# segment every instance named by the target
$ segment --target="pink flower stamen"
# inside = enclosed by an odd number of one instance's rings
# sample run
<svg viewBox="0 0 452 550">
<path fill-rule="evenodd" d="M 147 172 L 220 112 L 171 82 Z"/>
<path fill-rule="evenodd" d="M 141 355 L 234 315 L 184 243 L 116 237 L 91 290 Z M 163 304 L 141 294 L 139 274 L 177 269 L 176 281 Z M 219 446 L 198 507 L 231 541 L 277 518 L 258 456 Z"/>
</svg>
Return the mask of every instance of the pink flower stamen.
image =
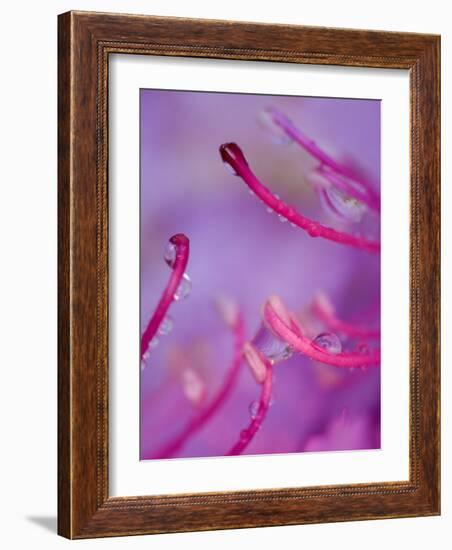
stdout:
<svg viewBox="0 0 452 550">
<path fill-rule="evenodd" d="M 215 414 L 228 397 L 235 385 L 240 369 L 242 362 L 242 351 L 245 340 L 245 331 L 243 318 L 237 307 L 235 318 L 230 317 L 230 309 L 228 312 L 228 321 L 235 337 L 234 358 L 231 366 L 222 385 L 216 395 L 208 405 L 203 409 L 188 423 L 179 436 L 178 436 L 159 450 L 151 454 L 150 458 L 164 459 L 173 457 L 186 443 L 194 433 L 200 430 Z"/>
<path fill-rule="evenodd" d="M 380 200 L 379 196 L 366 180 L 357 177 L 353 170 L 342 164 L 336 161 L 298 128 L 296 127 L 290 119 L 276 108 L 272 107 L 265 110 L 276 125 L 293 141 L 318 160 L 323 167 L 327 166 L 337 174 L 329 172 L 326 175 L 338 186 L 346 186 L 348 194 L 366 203 L 370 207 L 378 211 L 380 210 Z M 339 175 L 352 181 L 355 185 L 351 185 L 346 180 L 338 181 Z M 363 195 L 356 189 L 356 185 L 361 188 Z M 357 197 L 356 193 L 360 194 Z"/>
<path fill-rule="evenodd" d="M 234 171 L 263 202 L 280 216 L 307 232 L 311 237 L 321 237 L 342 244 L 354 247 L 376 253 L 380 252 L 380 243 L 372 241 L 344 232 L 339 231 L 307 218 L 281 200 L 262 184 L 251 170 L 245 157 L 238 145 L 234 143 L 227 143 L 220 146 L 220 153 L 223 161 L 229 165 Z"/>
<path fill-rule="evenodd" d="M 155 336 L 160 326 L 164 320 L 171 303 L 175 300 L 175 295 L 183 278 L 189 257 L 189 239 L 183 234 L 176 234 L 170 238 L 169 242 L 175 246 L 175 256 L 174 261 L 171 266 L 172 270 L 168 283 L 152 316 L 141 338 L 141 358 L 142 360 L 148 349 L 150 343 Z"/>
<path fill-rule="evenodd" d="M 292 314 L 286 310 L 286 316 L 290 316 L 290 323 L 280 314 L 281 310 L 286 309 L 279 297 L 273 296 L 267 300 L 263 308 L 264 320 L 277 337 L 289 344 L 293 350 L 306 356 L 313 360 L 337 367 L 350 368 L 356 368 L 372 366 L 378 366 L 380 363 L 380 349 L 369 350 L 367 354 L 353 353 L 331 353 L 317 345 L 303 334 L 303 330 Z M 298 325 L 297 329 L 294 328 Z"/>
<path fill-rule="evenodd" d="M 251 343 L 247 342 L 244 347 L 244 354 L 255 378 L 261 385 L 261 392 L 256 412 L 253 416 L 247 428 L 241 431 L 239 439 L 232 447 L 226 455 L 229 456 L 240 455 L 251 442 L 261 426 L 266 416 L 271 403 L 272 389 L 272 366 L 269 360 L 254 347 Z"/>
<path fill-rule="evenodd" d="M 314 299 L 312 306 L 312 311 L 314 315 L 332 330 L 353 338 L 380 338 L 380 330 L 363 327 L 356 324 L 347 322 L 340 319 L 335 315 L 334 307 L 324 293 L 319 292 Z"/>
</svg>

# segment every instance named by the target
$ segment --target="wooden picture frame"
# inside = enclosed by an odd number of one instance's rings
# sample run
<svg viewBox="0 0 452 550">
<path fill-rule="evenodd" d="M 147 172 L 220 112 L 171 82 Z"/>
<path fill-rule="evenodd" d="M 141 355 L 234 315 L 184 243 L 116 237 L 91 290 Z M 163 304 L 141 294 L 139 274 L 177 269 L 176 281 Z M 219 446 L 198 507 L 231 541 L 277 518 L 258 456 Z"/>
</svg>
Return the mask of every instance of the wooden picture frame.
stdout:
<svg viewBox="0 0 452 550">
<path fill-rule="evenodd" d="M 58 326 L 58 533 L 69 538 L 81 538 L 386 518 L 436 515 L 440 513 L 440 304 L 440 95 L 440 37 L 431 35 L 322 28 L 81 12 L 70 12 L 59 16 L 58 111 L 58 207 L 59 211 L 58 276 L 59 307 Z M 410 227 L 410 430 L 409 481 L 215 493 L 133 497 L 109 497 L 108 483 L 108 101 L 109 56 L 114 53 L 197 57 L 346 66 L 407 69 L 410 74 L 411 140 Z"/>
</svg>

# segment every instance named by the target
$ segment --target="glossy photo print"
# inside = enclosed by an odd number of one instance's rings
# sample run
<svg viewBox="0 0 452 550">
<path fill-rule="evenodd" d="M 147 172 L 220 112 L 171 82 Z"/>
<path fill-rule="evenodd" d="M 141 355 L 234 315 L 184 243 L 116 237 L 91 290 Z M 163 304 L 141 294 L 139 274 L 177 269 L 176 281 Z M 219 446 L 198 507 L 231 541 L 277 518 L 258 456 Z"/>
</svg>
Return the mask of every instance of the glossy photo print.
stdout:
<svg viewBox="0 0 452 550">
<path fill-rule="evenodd" d="M 141 89 L 140 94 L 140 240 L 141 313 L 140 460 L 380 449 L 380 102 L 376 100 L 281 96 Z"/>
</svg>

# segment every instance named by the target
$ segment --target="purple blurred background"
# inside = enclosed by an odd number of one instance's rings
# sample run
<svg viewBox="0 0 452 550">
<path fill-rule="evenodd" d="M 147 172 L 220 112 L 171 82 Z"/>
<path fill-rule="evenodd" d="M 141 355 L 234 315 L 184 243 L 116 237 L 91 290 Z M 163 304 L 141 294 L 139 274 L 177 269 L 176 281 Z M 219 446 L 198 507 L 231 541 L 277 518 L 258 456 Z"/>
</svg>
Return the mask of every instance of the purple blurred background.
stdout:
<svg viewBox="0 0 452 550">
<path fill-rule="evenodd" d="M 169 312 L 175 324 L 170 334 L 161 338 L 141 376 L 141 459 L 152 458 L 155 452 L 183 431 L 184 427 L 216 394 L 232 361 L 234 340 L 231 333 L 218 316 L 213 299 L 221 292 L 237 301 L 245 317 L 247 337 L 250 341 L 260 326 L 260 307 L 270 294 L 279 294 L 291 310 L 303 314 L 318 290 L 326 292 L 341 318 L 378 326 L 380 321 L 380 256 L 312 237 L 267 212 L 265 206 L 249 193 L 241 180 L 226 171 L 217 149 L 224 142 L 237 141 L 261 181 L 306 216 L 343 230 L 323 209 L 306 176 L 318 163 L 295 144 L 277 144 L 259 122 L 259 115 L 265 106 L 276 106 L 293 120 L 294 124 L 337 159 L 354 166 L 379 190 L 380 170 L 380 105 L 379 101 L 149 90 L 141 90 L 141 327 L 143 331 L 169 278 L 169 269 L 163 260 L 163 250 L 170 236 L 183 231 L 190 239 L 191 252 L 187 271 L 194 285 L 188 298 L 172 304 Z M 244 454 L 380 448 L 380 368 L 346 370 L 315 363 L 302 356 L 296 355 L 274 366 L 273 403 L 262 426 Z M 223 456 L 235 442 L 250 420 L 249 405 L 258 398 L 260 389 L 244 363 L 237 384 L 221 409 L 177 452 L 176 457 Z M 379 239 L 379 217 L 369 212 L 358 225 L 346 230 Z M 187 395 L 185 370 L 202 382 L 203 400 L 198 404 Z M 356 343 L 342 341 L 344 351 Z"/>
</svg>

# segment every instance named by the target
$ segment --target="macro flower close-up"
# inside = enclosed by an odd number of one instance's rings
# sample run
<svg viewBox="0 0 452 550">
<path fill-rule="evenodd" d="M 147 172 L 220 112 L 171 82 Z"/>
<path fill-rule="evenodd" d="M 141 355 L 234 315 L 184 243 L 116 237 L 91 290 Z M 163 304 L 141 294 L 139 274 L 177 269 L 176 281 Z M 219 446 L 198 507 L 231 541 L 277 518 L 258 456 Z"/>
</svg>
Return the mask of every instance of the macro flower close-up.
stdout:
<svg viewBox="0 0 452 550">
<path fill-rule="evenodd" d="M 141 208 L 141 317 L 140 456 L 141 460 L 357 450 L 380 448 L 380 101 L 372 100 L 175 91 L 141 89 L 140 96 Z"/>
</svg>

